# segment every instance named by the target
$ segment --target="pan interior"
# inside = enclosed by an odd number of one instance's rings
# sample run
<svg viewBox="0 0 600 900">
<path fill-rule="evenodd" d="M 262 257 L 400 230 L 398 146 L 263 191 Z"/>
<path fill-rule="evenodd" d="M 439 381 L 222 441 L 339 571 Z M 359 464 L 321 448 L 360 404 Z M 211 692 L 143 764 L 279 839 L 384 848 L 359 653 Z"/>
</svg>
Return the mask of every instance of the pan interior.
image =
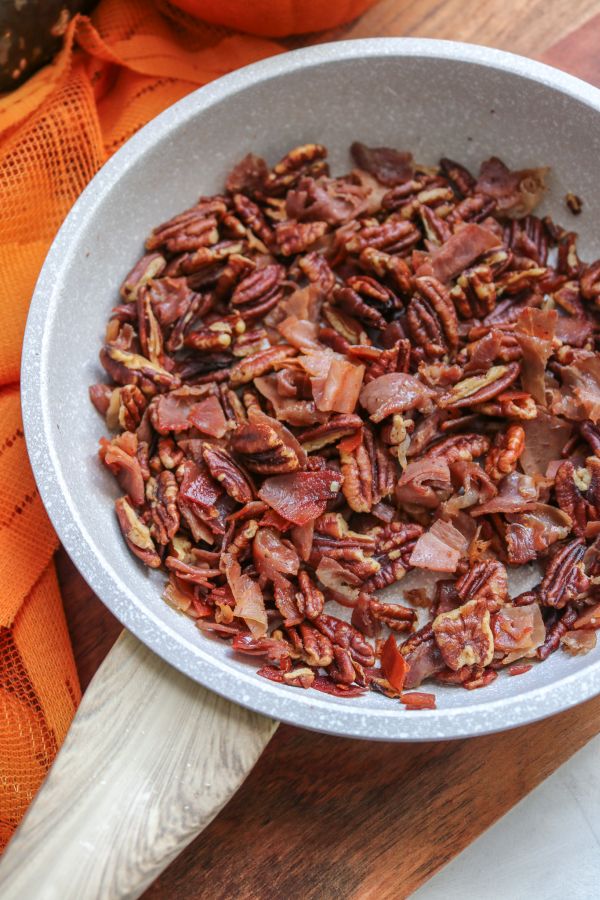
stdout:
<svg viewBox="0 0 600 900">
<path fill-rule="evenodd" d="M 406 715 L 396 703 L 372 692 L 351 702 L 269 683 L 255 675 L 255 665 L 233 655 L 226 644 L 201 635 L 190 620 L 173 612 L 161 599 L 164 574 L 149 572 L 132 557 L 124 545 L 111 506 L 118 493 L 113 480 L 97 461 L 96 449 L 106 427 L 88 400 L 88 386 L 104 377 L 97 359 L 106 321 L 124 275 L 142 251 L 143 239 L 153 226 L 194 203 L 198 196 L 219 191 L 229 167 L 250 150 L 273 162 L 298 143 L 317 141 L 329 147 L 332 172 L 341 173 L 351 167 L 347 149 L 353 140 L 411 150 L 417 160 L 433 164 L 444 154 L 476 170 L 480 161 L 496 154 L 512 167 L 551 166 L 550 190 L 542 211 L 581 233 L 581 255 L 587 260 L 599 256 L 600 184 L 596 174 L 600 148 L 600 117 L 593 105 L 521 73 L 519 63 L 488 51 L 488 56 L 514 69 L 482 64 L 485 52 L 466 54 L 458 45 L 446 45 L 446 58 L 432 56 L 432 42 L 372 41 L 323 47 L 253 66 L 189 97 L 144 130 L 113 159 L 85 194 L 63 227 L 37 288 L 24 363 L 24 402 L 29 444 L 36 475 L 53 521 L 84 576 L 120 619 L 167 660 L 206 685 L 258 710 L 317 729 L 376 738 L 401 739 L 453 736 L 505 728 L 553 710 L 548 692 L 563 683 L 563 706 L 582 698 L 577 678 L 598 665 L 595 653 L 575 659 L 559 653 L 519 679 L 503 676 L 482 692 L 436 687 L 439 711 Z M 574 225 L 563 199 L 568 190 L 584 198 L 584 210 Z M 387 593 L 400 600 L 404 584 L 399 583 Z"/>
</svg>

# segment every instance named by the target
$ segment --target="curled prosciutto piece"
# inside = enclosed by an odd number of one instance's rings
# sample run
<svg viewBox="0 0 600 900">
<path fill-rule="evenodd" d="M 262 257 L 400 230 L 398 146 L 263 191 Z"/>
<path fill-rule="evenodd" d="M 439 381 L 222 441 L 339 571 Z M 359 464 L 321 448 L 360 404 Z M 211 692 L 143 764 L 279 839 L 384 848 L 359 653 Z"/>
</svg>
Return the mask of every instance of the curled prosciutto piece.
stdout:
<svg viewBox="0 0 600 900">
<path fill-rule="evenodd" d="M 343 479 L 340 473 L 332 469 L 324 469 L 314 472 L 297 472 L 265 479 L 258 496 L 280 515 L 296 525 L 302 526 L 316 519 L 324 513 L 328 502 L 334 499 L 340 491 Z"/>
</svg>

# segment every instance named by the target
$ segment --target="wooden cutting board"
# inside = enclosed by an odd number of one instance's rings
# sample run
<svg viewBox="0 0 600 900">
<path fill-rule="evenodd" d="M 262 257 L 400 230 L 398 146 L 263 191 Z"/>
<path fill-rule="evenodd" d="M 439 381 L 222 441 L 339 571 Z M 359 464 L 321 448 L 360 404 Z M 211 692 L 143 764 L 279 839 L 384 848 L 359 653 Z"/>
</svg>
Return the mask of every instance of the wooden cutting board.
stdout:
<svg viewBox="0 0 600 900">
<path fill-rule="evenodd" d="M 160 877 L 144 896 L 150 900 L 182 900 L 197 897 L 224 900 L 280 896 L 310 898 L 405 898 L 600 731 L 600 697 L 551 719 L 499 735 L 462 741 L 409 745 L 360 742 L 325 736 L 282 725 L 242 788 L 215 820 Z M 417 0 L 385 0 L 352 25 L 317 39 L 396 35 L 449 38 L 486 44 L 536 57 L 600 85 L 600 15 L 594 16 L 598 4 L 584 0 L 530 0 L 526 5 L 518 0 Z M 118 634 L 121 627 L 91 592 L 62 552 L 57 563 L 81 681 L 84 689 Z"/>
</svg>

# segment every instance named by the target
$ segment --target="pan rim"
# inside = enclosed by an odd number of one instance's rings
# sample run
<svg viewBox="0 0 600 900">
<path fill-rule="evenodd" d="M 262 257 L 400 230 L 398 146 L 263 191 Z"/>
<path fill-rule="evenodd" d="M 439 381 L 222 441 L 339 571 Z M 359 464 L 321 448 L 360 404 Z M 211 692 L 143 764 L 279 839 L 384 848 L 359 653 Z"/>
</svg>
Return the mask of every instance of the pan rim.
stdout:
<svg viewBox="0 0 600 900">
<path fill-rule="evenodd" d="M 390 703 L 389 709 L 367 709 L 312 691 L 299 691 L 241 674 L 203 650 L 201 642 L 193 644 L 145 610 L 123 602 L 123 592 L 117 572 L 100 557 L 77 514 L 52 451 L 52 437 L 45 396 L 47 361 L 46 323 L 51 319 L 61 277 L 69 263 L 69 244 L 77 228 L 94 217 L 95 208 L 145 152 L 171 131 L 243 87 L 316 65 L 384 56 L 433 58 L 472 64 L 507 72 L 549 87 L 600 112 L 600 90 L 572 76 L 538 62 L 498 50 L 458 42 L 415 38 L 370 38 L 314 46 L 278 55 L 235 71 L 187 95 L 138 131 L 99 171 L 74 204 L 54 240 L 36 284 L 27 321 L 22 354 L 21 393 L 25 437 L 34 476 L 49 517 L 69 555 L 88 584 L 124 626 L 168 663 L 209 689 L 249 709 L 298 726 L 336 735 L 374 740 L 419 741 L 467 737 L 495 732 L 530 723 L 578 704 L 600 692 L 600 660 L 584 669 L 519 695 L 468 706 L 409 713 Z M 216 667 L 221 670 L 216 685 L 211 677 Z"/>
</svg>

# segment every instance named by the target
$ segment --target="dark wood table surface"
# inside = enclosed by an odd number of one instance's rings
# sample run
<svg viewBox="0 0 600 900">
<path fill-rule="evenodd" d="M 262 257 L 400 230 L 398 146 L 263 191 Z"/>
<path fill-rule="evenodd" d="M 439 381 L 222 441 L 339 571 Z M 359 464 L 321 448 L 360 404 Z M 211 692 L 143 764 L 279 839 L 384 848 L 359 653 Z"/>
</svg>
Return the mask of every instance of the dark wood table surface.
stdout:
<svg viewBox="0 0 600 900">
<path fill-rule="evenodd" d="M 407 745 L 358 741 L 324 736 L 282 724 L 244 785 L 204 833 L 200 835 L 145 893 L 149 900 L 289 897 L 315 898 L 404 898 L 415 890 L 600 730 L 600 697 L 546 721 L 500 734 L 463 741 Z M 585 0 L 384 0 L 350 26 L 322 36 L 317 40 L 390 35 L 447 38 L 484 44 L 539 58 L 600 85 L 600 3 Z M 57 555 L 58 570 L 81 683 L 84 690 L 122 628 L 89 589 L 62 550 Z"/>
</svg>

